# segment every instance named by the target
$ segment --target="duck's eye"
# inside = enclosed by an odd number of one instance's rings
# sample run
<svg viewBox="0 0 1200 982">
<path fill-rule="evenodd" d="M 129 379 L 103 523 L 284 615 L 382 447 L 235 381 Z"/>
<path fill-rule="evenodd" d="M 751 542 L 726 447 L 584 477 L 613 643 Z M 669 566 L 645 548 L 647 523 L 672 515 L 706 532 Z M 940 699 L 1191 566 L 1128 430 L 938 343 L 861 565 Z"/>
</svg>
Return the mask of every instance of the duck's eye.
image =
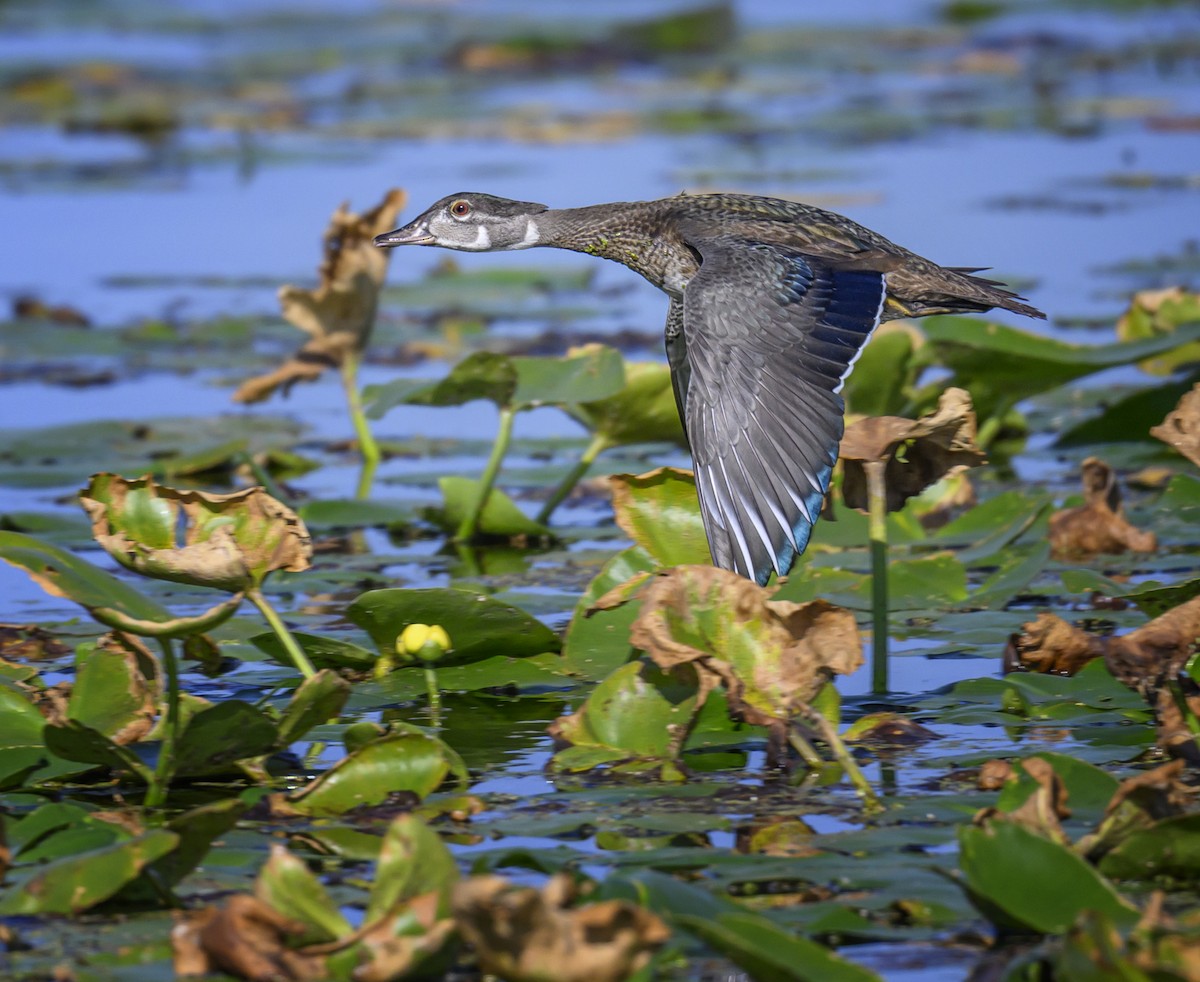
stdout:
<svg viewBox="0 0 1200 982">
<path fill-rule="evenodd" d="M 468 201 L 461 199 L 452 202 L 449 210 L 453 216 L 460 219 L 468 217 L 471 213 L 472 207 Z"/>
</svg>

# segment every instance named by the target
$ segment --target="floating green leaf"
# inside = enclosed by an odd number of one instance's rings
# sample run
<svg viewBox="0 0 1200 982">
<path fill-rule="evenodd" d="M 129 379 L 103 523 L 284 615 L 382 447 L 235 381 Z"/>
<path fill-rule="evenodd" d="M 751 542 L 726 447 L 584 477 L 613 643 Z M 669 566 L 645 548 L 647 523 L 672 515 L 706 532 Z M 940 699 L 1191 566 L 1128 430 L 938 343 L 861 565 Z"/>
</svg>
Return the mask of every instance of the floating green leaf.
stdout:
<svg viewBox="0 0 1200 982">
<path fill-rule="evenodd" d="M 757 982 L 879 982 L 879 975 L 838 956 L 822 945 L 791 933 L 758 913 L 720 913 L 711 919 L 683 914 L 672 915 L 673 922 L 731 959 Z"/>
<path fill-rule="evenodd" d="M 1200 814 L 1167 817 L 1146 828 L 1135 830 L 1100 858 L 1099 869 L 1104 875 L 1121 880 L 1151 880 L 1157 877 L 1168 877 L 1176 881 L 1194 882 L 1200 879 Z"/>
<path fill-rule="evenodd" d="M 535 618 L 514 607 L 473 591 L 453 589 L 427 589 L 421 590 L 385 589 L 363 593 L 346 610 L 347 618 L 368 632 L 382 654 L 392 654 L 397 637 L 412 623 L 449 625 L 454 646 L 439 663 L 439 667 L 461 665 L 496 656 L 521 657 L 559 650 L 560 642 L 556 635 Z"/>
<path fill-rule="evenodd" d="M 588 428 L 593 435 L 601 439 L 605 449 L 626 445 L 649 442 L 668 442 L 686 446 L 686 440 L 675 400 L 668 365 L 651 362 L 627 362 L 624 366 L 624 388 L 605 398 L 586 400 L 586 393 L 579 393 L 569 400 L 568 413 Z"/>
<path fill-rule="evenodd" d="M 320 882 L 304 862 L 297 858 L 284 845 L 276 844 L 271 847 L 270 857 L 260 871 L 255 883 L 255 896 L 280 914 L 310 926 L 310 930 L 293 941 L 299 944 L 311 944 L 335 940 L 351 934 L 353 929 Z"/>
<path fill-rule="evenodd" d="M 395 792 L 409 791 L 424 799 L 452 775 L 464 786 L 468 778 L 460 758 L 440 740 L 415 730 L 403 730 L 389 733 L 363 745 L 289 798 L 290 805 L 305 814 L 322 815 L 341 814 L 353 808 L 378 804 Z"/>
<path fill-rule="evenodd" d="M 449 892 L 459 876 L 456 862 L 439 835 L 416 815 L 402 815 L 393 820 L 385 833 L 365 916 L 368 922 L 381 918 L 400 904 L 432 891 L 438 891 L 442 916 L 449 916 Z"/>
<path fill-rule="evenodd" d="M 992 821 L 982 827 L 966 826 L 959 829 L 960 862 L 968 895 L 981 912 L 1002 930 L 1020 933 L 1061 934 L 1067 931 L 1081 913 L 1090 910 L 1106 914 L 1118 925 L 1127 928 L 1137 922 L 1139 911 L 1121 898 L 1112 885 L 1091 866 L 1071 850 L 1009 821 Z"/>
<path fill-rule="evenodd" d="M 197 711 L 187 719 L 175 747 L 173 770 L 178 775 L 192 775 L 222 771 L 238 761 L 263 755 L 272 752 L 279 745 L 279 731 L 275 723 L 256 707 L 238 700 L 228 700 Z"/>
<path fill-rule="evenodd" d="M 0 559 L 25 570 L 47 593 L 74 601 L 90 611 L 99 608 L 111 608 L 133 619 L 164 621 L 173 618 L 170 612 L 106 571 L 61 549 L 18 532 L 0 531 Z"/>
<path fill-rule="evenodd" d="M 650 764 L 668 764 L 677 760 L 695 719 L 700 688 L 695 668 L 689 665 L 668 673 L 646 662 L 638 661 L 622 666 L 596 687 L 578 711 L 557 721 L 554 730 L 556 738 L 571 745 L 555 754 L 554 765 L 565 770 L 587 770 L 602 764 L 637 762 L 641 767 Z"/>
<path fill-rule="evenodd" d="M 706 535 L 700 515 L 693 476 L 689 473 L 672 468 L 660 468 L 642 475 L 617 475 L 612 478 L 614 516 L 622 530 L 662 566 L 709 563 L 711 559 Z"/>
<path fill-rule="evenodd" d="M 475 532 L 483 536 L 508 539 L 520 536 L 529 536 L 537 539 L 550 537 L 552 533 L 547 527 L 525 515 L 510 497 L 497 488 L 490 488 L 478 519 Z M 443 499 L 443 507 L 430 515 L 438 524 L 450 531 L 456 531 L 471 513 L 482 491 L 482 483 L 478 480 L 457 476 L 449 476 L 438 479 Z"/>
<path fill-rule="evenodd" d="M 143 869 L 177 847 L 180 836 L 165 829 L 157 829 L 115 844 L 64 858 L 40 867 L 23 876 L 17 874 L 17 880 L 0 899 L 0 914 L 77 914 L 96 906 L 114 895 L 141 874 Z"/>
</svg>

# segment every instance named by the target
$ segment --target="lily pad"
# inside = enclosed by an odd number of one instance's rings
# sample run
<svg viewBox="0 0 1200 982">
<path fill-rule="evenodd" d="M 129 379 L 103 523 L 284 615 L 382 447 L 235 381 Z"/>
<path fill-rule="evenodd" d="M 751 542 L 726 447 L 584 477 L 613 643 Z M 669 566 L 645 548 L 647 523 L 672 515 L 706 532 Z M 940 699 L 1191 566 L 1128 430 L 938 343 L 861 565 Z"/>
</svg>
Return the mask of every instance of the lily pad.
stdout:
<svg viewBox="0 0 1200 982">
<path fill-rule="evenodd" d="M 379 804 L 392 794 L 406 790 L 424 798 L 434 791 L 451 775 L 465 787 L 468 777 L 459 757 L 440 740 L 414 730 L 404 730 L 387 734 L 369 742 L 338 762 L 308 785 L 288 797 L 289 805 L 306 815 L 337 815 L 357 807 Z"/>
<path fill-rule="evenodd" d="M 686 564 L 704 564 L 712 560 L 699 509 L 693 476 L 689 473 L 672 468 L 660 468 L 642 475 L 617 475 L 610 478 L 613 491 L 613 505 L 617 523 L 630 538 L 663 566 Z"/>
<path fill-rule="evenodd" d="M 1138 920 L 1139 911 L 1120 897 L 1112 884 L 1073 851 L 1014 823 L 1006 821 L 991 821 L 983 827 L 967 826 L 959 830 L 960 861 L 969 897 L 985 916 L 1004 931 L 1020 933 L 1065 934 L 1082 911 L 1093 910 L 1107 915 L 1119 926 L 1129 928 Z"/>
<path fill-rule="evenodd" d="M 507 539 L 523 536 L 539 539 L 552 537 L 550 529 L 525 515 L 511 498 L 502 491 L 493 487 L 488 491 L 488 495 L 478 519 L 477 532 L 483 536 Z M 480 481 L 458 476 L 448 476 L 438 479 L 443 499 L 443 507 L 431 516 L 444 528 L 451 531 L 456 531 L 471 512 L 483 486 Z"/>
<path fill-rule="evenodd" d="M 11 885 L 0 899 L 0 913 L 7 915 L 26 914 L 76 914 L 92 908 L 110 898 L 141 874 L 144 869 L 179 845 L 179 835 L 164 829 L 156 829 L 112 845 L 60 859 L 34 870 Z"/>
<path fill-rule="evenodd" d="M 677 760 L 695 719 L 700 693 L 699 678 L 694 668 L 689 666 L 667 673 L 645 662 L 639 661 L 622 666 L 596 687 L 587 700 L 574 714 L 560 718 L 553 727 L 555 738 L 571 745 L 555 754 L 554 765 L 565 770 L 587 770 L 599 765 L 635 761 L 639 764 L 666 764 Z"/>
<path fill-rule="evenodd" d="M 624 366 L 624 388 L 605 398 L 588 401 L 577 395 L 578 401 L 566 406 L 567 412 L 602 440 L 605 448 L 649 442 L 668 442 L 687 447 L 686 440 L 672 388 L 670 369 L 661 363 L 645 362 L 627 362 Z"/>
<path fill-rule="evenodd" d="M 454 589 L 427 589 L 421 590 L 386 589 L 367 592 L 358 597 L 345 612 L 347 618 L 368 632 L 381 654 L 390 655 L 405 628 L 414 623 L 445 626 L 450 636 L 453 647 L 439 662 L 439 667 L 459 665 L 499 656 L 521 657 L 559 650 L 560 642 L 555 634 L 529 614 L 485 595 L 471 591 Z"/>
<path fill-rule="evenodd" d="M 0 531 L 0 558 L 12 565 L 25 570 L 49 594 L 72 600 L 87 609 L 110 608 L 135 619 L 165 621 L 173 617 L 170 612 L 106 571 L 61 549 L 21 533 Z"/>
</svg>

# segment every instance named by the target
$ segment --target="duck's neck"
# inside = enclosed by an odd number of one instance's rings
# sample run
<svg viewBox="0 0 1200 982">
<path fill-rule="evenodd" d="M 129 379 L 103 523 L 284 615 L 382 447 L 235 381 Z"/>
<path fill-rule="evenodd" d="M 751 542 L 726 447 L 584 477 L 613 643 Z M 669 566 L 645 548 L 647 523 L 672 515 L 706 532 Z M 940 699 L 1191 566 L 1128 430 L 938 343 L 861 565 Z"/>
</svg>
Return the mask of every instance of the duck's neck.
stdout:
<svg viewBox="0 0 1200 982">
<path fill-rule="evenodd" d="M 664 234 L 667 228 L 666 215 L 667 209 L 665 201 L 621 202 L 576 208 L 548 210 L 537 217 L 539 238 L 537 244 L 586 253 L 622 263 L 654 281 Z"/>
</svg>

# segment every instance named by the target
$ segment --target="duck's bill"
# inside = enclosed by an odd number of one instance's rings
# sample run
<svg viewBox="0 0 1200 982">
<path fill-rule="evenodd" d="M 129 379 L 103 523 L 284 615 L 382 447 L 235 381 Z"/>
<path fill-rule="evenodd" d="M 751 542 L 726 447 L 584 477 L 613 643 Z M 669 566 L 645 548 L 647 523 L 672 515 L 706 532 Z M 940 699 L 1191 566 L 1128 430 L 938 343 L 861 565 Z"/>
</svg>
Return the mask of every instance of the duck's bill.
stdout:
<svg viewBox="0 0 1200 982">
<path fill-rule="evenodd" d="M 374 238 L 374 244 L 379 247 L 393 247 L 403 245 L 426 245 L 435 243 L 435 239 L 425 228 L 410 225 L 393 231 L 379 235 Z"/>
</svg>

